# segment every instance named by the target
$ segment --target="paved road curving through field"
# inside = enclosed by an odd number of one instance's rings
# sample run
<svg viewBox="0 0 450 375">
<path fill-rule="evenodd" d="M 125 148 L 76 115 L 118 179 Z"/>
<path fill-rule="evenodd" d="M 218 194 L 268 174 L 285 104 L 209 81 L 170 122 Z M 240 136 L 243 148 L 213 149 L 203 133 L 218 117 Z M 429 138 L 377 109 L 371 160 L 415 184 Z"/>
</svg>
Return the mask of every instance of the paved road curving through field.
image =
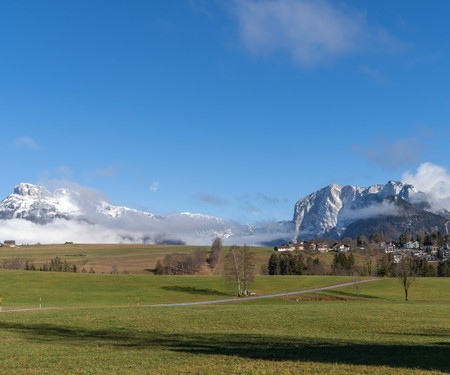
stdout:
<svg viewBox="0 0 450 375">
<path fill-rule="evenodd" d="M 302 294 L 326 290 L 334 289 L 353 285 L 381 280 L 382 279 L 373 279 L 363 280 L 334 285 L 312 289 L 292 292 L 283 293 L 268 295 L 258 296 L 239 298 L 227 299 L 208 301 L 197 302 L 177 303 L 168 304 L 146 305 L 142 305 L 138 307 L 168 307 L 183 306 L 204 305 L 221 303 L 238 302 L 261 299 L 281 297 L 285 296 Z M 46 308 L 33 308 L 10 310 L 3 310 L 2 313 L 7 313 L 29 311 L 51 310 L 54 309 L 63 309 L 60 307 L 48 307 Z M 124 306 L 103 306 L 98 308 L 119 307 L 126 307 Z M 87 308 L 90 306 L 79 306 L 79 308 Z M 74 306 L 69 308 L 73 309 L 78 307 Z"/>
<path fill-rule="evenodd" d="M 351 282 L 335 285 L 318 288 L 307 290 L 291 292 L 269 295 L 239 298 L 228 299 L 209 301 L 198 302 L 180 303 L 169 304 L 149 305 L 142 305 L 148 307 L 160 307 L 183 306 L 201 305 L 218 303 L 239 302 L 244 301 L 279 297 L 293 295 L 309 293 L 313 292 L 326 290 L 349 286 L 362 283 L 377 281 L 382 279 L 370 279 L 368 280 L 364 280 L 353 282 Z"/>
</svg>

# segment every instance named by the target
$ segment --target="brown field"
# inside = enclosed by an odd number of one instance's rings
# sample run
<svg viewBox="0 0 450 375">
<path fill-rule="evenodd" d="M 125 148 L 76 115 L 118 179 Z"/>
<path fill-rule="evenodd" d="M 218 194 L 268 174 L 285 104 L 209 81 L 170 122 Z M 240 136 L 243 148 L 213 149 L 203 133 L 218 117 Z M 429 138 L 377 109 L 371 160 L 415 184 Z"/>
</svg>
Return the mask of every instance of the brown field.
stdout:
<svg viewBox="0 0 450 375">
<path fill-rule="evenodd" d="M 76 265 L 80 271 L 84 267 L 87 272 L 92 268 L 98 273 L 110 273 L 115 264 L 119 273 L 143 274 L 152 273 L 157 261 L 162 261 L 166 255 L 175 252 L 190 252 L 199 249 L 210 251 L 210 246 L 151 245 L 145 244 L 53 244 L 51 245 L 21 245 L 15 248 L 5 247 L 0 247 L 0 268 L 4 260 L 19 256 L 29 263 L 33 262 L 38 269 L 45 262 L 58 257 Z M 256 274 L 263 274 L 262 267 L 267 266 L 268 260 L 273 251 L 273 247 L 251 247 L 256 254 Z M 325 266 L 330 266 L 334 256 L 333 252 L 322 254 L 316 252 L 304 251 L 305 257 L 319 258 Z M 199 275 L 223 275 L 223 263 L 221 259 L 213 271 L 206 263 Z M 357 264 L 363 264 L 363 257 L 361 253 L 355 251 L 354 255 Z M 222 255 L 228 251 L 229 247 L 224 245 Z"/>
<path fill-rule="evenodd" d="M 38 267 L 56 257 L 60 257 L 63 261 L 66 260 L 71 263 L 75 263 L 80 270 L 84 267 L 87 272 L 92 267 L 96 273 L 110 273 L 114 265 L 116 265 L 119 273 L 126 272 L 134 274 L 143 274 L 152 272 L 158 260 L 162 261 L 165 255 L 174 252 L 187 252 L 194 251 L 199 248 L 210 251 L 210 246 L 186 246 L 164 245 L 122 244 L 56 244 L 52 245 L 29 245 L 19 246 L 15 248 L 4 247 L 0 248 L 0 264 L 5 260 L 18 256 L 22 258 L 26 261 L 32 262 Z M 266 264 L 272 251 L 271 247 L 255 247 L 257 268 L 258 272 L 261 268 L 261 265 Z M 201 274 L 207 275 L 216 274 L 221 274 L 222 266 L 220 261 L 215 271 L 205 267 Z M 223 252 L 228 251 L 228 247 L 224 247 Z"/>
</svg>

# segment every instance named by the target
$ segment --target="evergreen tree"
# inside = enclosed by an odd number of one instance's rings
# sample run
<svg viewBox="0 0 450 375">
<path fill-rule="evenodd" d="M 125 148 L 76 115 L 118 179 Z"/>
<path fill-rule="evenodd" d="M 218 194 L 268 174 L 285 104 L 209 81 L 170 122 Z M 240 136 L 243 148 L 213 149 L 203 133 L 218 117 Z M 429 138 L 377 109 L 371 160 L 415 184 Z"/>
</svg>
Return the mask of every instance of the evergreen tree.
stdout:
<svg viewBox="0 0 450 375">
<path fill-rule="evenodd" d="M 278 254 L 274 253 L 273 252 L 269 259 L 268 265 L 268 269 L 269 275 L 279 275 L 280 273 L 280 265 L 279 258 Z"/>
<path fill-rule="evenodd" d="M 450 277 L 450 262 L 448 261 L 444 262 L 442 261 L 440 262 L 439 262 L 437 270 L 437 276 L 442 277 Z"/>
</svg>

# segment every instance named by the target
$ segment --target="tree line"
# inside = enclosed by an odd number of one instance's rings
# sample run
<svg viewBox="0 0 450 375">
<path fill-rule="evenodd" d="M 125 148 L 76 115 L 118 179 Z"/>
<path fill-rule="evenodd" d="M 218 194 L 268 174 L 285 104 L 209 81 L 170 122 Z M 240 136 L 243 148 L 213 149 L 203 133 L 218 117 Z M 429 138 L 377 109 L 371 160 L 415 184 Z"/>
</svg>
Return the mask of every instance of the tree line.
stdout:
<svg viewBox="0 0 450 375">
<path fill-rule="evenodd" d="M 84 273 L 87 272 L 84 267 L 80 270 L 78 266 L 74 263 L 69 262 L 58 257 L 56 257 L 38 266 L 33 262 L 26 260 L 19 256 L 17 256 L 12 258 L 4 260 L 2 264 L 2 269 L 24 270 L 31 271 L 54 272 L 68 272 L 75 273 L 80 272 Z M 95 273 L 95 270 L 91 267 L 88 273 Z"/>
<path fill-rule="evenodd" d="M 267 267 L 267 271 L 269 275 L 304 275 L 302 274 L 315 275 L 324 274 L 325 270 L 323 265 L 318 258 L 307 257 L 306 260 L 302 253 L 298 252 L 290 252 L 288 253 L 272 253 L 269 259 Z"/>
<path fill-rule="evenodd" d="M 194 251 L 187 253 L 181 253 L 179 252 L 168 254 L 164 257 L 163 261 L 158 260 L 154 270 L 154 274 L 159 275 L 194 275 L 201 272 L 203 266 L 208 265 L 210 269 L 214 269 L 217 265 L 221 255 L 222 249 L 222 241 L 219 237 L 213 241 L 210 252 L 200 247 Z"/>
</svg>

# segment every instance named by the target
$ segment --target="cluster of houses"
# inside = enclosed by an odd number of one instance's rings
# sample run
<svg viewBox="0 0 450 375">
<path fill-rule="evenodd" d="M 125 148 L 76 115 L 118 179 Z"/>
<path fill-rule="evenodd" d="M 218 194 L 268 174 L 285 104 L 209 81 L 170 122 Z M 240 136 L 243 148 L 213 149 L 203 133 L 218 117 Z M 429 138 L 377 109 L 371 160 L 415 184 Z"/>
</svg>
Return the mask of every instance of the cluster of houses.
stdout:
<svg viewBox="0 0 450 375">
<path fill-rule="evenodd" d="M 2 244 L 0 241 L 0 247 L 16 247 L 16 244 L 14 240 L 5 240 Z"/>
<path fill-rule="evenodd" d="M 339 242 L 334 243 L 331 247 L 325 243 L 318 243 L 312 242 L 302 241 L 297 243 L 285 243 L 281 245 L 273 247 L 275 251 L 283 252 L 292 251 L 297 251 L 309 249 L 310 250 L 315 250 L 321 253 L 324 253 L 332 251 L 339 252 L 346 252 L 350 251 L 350 246 L 346 245 Z"/>
<path fill-rule="evenodd" d="M 403 246 L 394 242 L 386 243 L 381 243 L 381 252 L 388 254 L 392 254 L 394 258 L 394 262 L 398 263 L 405 254 L 410 254 L 422 260 L 431 261 L 437 261 L 441 260 L 446 261 L 450 261 L 450 242 L 442 246 L 436 245 L 420 246 L 419 241 L 409 241 L 411 242 L 404 243 Z"/>
<path fill-rule="evenodd" d="M 412 241 L 406 243 L 401 246 L 400 244 L 393 242 L 386 243 L 382 242 L 379 244 L 381 252 L 388 254 L 392 254 L 394 258 L 394 262 L 398 263 L 405 254 L 410 254 L 422 260 L 431 261 L 437 261 L 441 260 L 446 261 L 450 261 L 450 243 L 448 243 L 443 246 L 436 245 L 422 246 L 416 241 Z M 350 251 L 350 247 L 337 241 L 331 247 L 326 243 L 319 243 L 304 241 L 296 243 L 286 243 L 274 247 L 274 250 L 278 252 L 285 252 L 307 250 L 314 250 L 320 253 L 325 253 L 333 251 L 346 253 L 346 252 Z M 359 251 L 365 248 L 358 247 Z"/>
</svg>

